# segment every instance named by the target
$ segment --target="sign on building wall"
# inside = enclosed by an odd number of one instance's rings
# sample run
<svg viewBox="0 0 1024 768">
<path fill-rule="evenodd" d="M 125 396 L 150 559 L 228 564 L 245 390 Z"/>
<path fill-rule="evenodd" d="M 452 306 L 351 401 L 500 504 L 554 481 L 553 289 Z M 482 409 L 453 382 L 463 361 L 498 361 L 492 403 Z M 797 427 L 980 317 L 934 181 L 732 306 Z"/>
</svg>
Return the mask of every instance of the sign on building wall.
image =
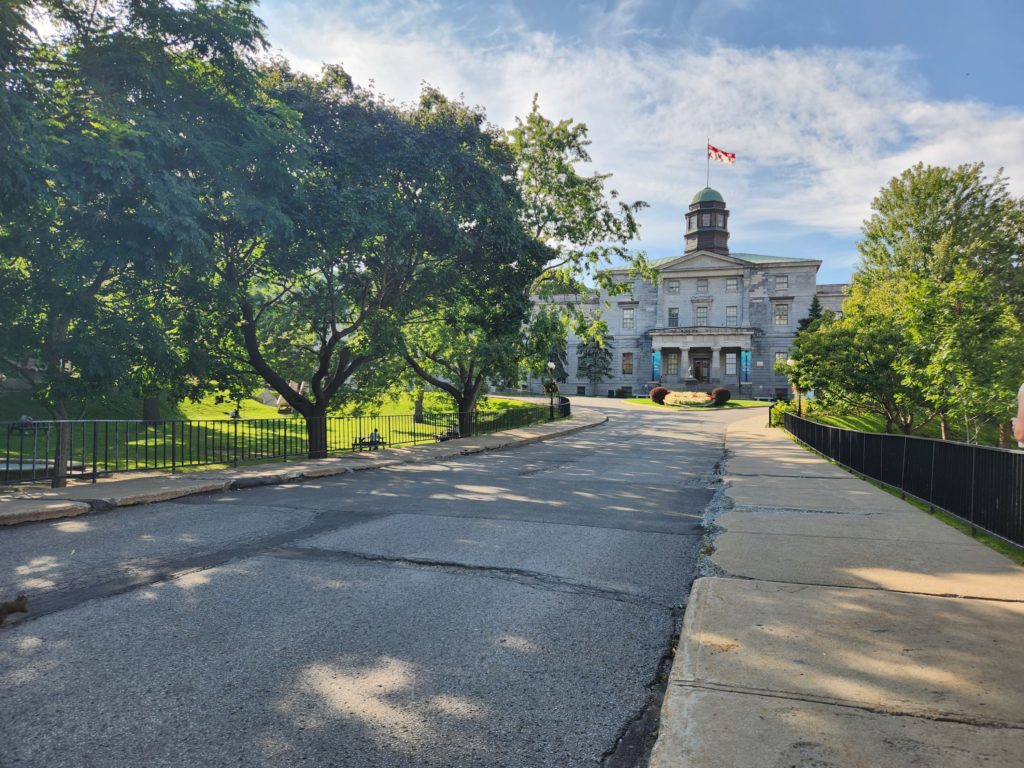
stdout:
<svg viewBox="0 0 1024 768">
<path fill-rule="evenodd" d="M 743 350 L 741 353 L 741 376 L 740 381 L 746 383 L 750 382 L 750 373 L 751 351 L 747 350 Z"/>
<path fill-rule="evenodd" d="M 661 372 L 661 350 L 656 350 L 652 352 L 652 380 L 660 380 Z"/>
</svg>

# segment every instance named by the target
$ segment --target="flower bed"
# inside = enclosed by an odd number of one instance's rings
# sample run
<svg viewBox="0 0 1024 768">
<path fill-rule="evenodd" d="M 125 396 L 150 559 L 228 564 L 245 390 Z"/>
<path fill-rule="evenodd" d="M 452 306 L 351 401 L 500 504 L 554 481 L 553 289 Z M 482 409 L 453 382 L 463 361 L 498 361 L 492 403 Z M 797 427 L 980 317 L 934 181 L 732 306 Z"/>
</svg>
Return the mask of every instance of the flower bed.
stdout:
<svg viewBox="0 0 1024 768">
<path fill-rule="evenodd" d="M 664 401 L 666 405 L 685 406 L 703 406 L 710 403 L 712 399 L 707 393 L 701 392 L 670 392 L 666 396 Z"/>
</svg>

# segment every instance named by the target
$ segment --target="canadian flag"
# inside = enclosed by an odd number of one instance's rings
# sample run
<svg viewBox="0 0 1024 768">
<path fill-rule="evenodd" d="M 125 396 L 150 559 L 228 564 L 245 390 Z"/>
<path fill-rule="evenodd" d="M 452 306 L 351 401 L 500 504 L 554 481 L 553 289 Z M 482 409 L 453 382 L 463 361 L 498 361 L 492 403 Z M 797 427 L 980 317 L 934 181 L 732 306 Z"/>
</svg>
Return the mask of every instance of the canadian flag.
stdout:
<svg viewBox="0 0 1024 768">
<path fill-rule="evenodd" d="M 736 160 L 736 154 L 727 152 L 708 144 L 708 158 L 714 160 L 730 164 L 734 164 Z"/>
</svg>

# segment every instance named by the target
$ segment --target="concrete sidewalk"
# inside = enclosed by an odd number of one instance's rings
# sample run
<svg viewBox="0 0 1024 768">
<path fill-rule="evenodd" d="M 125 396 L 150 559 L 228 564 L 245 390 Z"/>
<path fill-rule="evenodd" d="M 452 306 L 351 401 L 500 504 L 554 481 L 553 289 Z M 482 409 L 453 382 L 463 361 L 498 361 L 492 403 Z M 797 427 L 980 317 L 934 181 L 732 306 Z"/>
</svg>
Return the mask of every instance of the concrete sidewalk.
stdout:
<svg viewBox="0 0 1024 768">
<path fill-rule="evenodd" d="M 544 423 L 501 432 L 439 443 L 346 454 L 326 459 L 255 465 L 230 469 L 191 472 L 182 474 L 153 473 L 137 474 L 126 473 L 93 483 L 82 483 L 59 489 L 42 486 L 18 493 L 0 494 L 0 525 L 80 515 L 95 510 L 157 502 L 193 495 L 292 482 L 408 463 L 434 462 L 457 456 L 510 448 L 571 433 L 607 422 L 607 416 L 585 408 L 574 409 L 571 419 Z"/>
<path fill-rule="evenodd" d="M 889 766 L 1020 767 L 1024 761 L 1024 568 L 794 443 L 782 430 L 766 430 L 761 413 L 728 429 L 724 508 L 712 560 L 723 575 L 698 579 L 693 587 L 663 707 L 660 733 L 651 761 L 652 768 L 877 768 Z"/>
</svg>

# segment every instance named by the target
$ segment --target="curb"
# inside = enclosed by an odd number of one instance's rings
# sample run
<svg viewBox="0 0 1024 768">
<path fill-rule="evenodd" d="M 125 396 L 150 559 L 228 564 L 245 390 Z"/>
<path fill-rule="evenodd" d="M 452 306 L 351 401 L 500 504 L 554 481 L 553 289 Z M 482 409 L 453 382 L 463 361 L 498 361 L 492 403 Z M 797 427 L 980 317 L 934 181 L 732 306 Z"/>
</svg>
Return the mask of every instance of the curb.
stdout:
<svg viewBox="0 0 1024 768">
<path fill-rule="evenodd" d="M 517 447 L 574 433 L 606 423 L 608 416 L 594 413 L 591 421 L 581 424 L 570 424 L 564 429 L 546 434 L 510 438 L 493 446 L 477 445 L 448 449 L 439 455 L 418 456 L 414 449 L 425 446 L 417 446 L 384 450 L 401 451 L 405 454 L 372 460 L 353 466 L 352 461 L 337 457 L 320 460 L 325 463 L 297 469 L 269 470 L 251 474 L 252 470 L 243 470 L 233 477 L 219 478 L 203 478 L 186 487 L 167 488 L 118 496 L 112 493 L 101 497 L 77 500 L 59 499 L 17 499 L 20 509 L 4 510 L 0 501 L 0 527 L 22 523 L 70 517 L 117 508 L 162 502 L 202 494 L 227 492 L 264 486 L 271 486 L 407 464 L 436 461 Z"/>
</svg>

